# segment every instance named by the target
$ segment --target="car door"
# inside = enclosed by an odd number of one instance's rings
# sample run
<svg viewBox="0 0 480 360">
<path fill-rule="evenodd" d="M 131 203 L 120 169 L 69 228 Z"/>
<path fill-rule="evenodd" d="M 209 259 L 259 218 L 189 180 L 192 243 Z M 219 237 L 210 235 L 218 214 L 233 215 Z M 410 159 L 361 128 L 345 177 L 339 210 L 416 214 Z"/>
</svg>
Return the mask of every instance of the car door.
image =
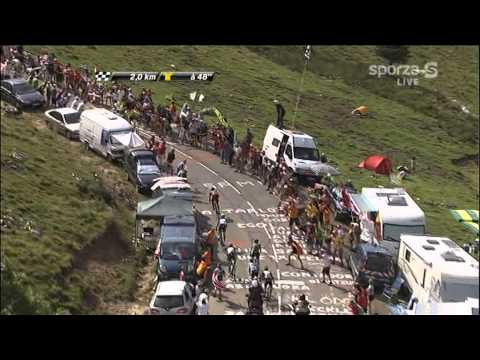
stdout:
<svg viewBox="0 0 480 360">
<path fill-rule="evenodd" d="M 189 313 L 193 310 L 193 304 L 194 300 L 192 295 L 191 290 L 189 285 L 186 285 L 184 289 L 184 307 L 186 307 L 187 308 Z"/>
<path fill-rule="evenodd" d="M 353 252 L 351 256 L 351 267 L 352 273 L 355 279 L 358 275 L 360 270 L 361 263 L 363 256 L 362 248 L 360 247 L 356 247 Z"/>
<path fill-rule="evenodd" d="M 52 128 L 59 132 L 63 132 L 65 128 L 64 126 L 63 119 L 62 115 L 57 111 L 52 111 L 48 114 L 50 115 L 50 119 L 49 120 L 52 125 Z"/>
<path fill-rule="evenodd" d="M 285 155 L 284 157 L 286 161 L 287 166 L 293 169 L 293 153 L 292 146 L 289 144 L 287 144 L 285 151 Z"/>
<path fill-rule="evenodd" d="M 3 81 L 1 87 L 1 92 L 4 97 L 5 95 L 5 100 L 9 102 L 13 102 L 15 100 L 12 90 L 13 92 L 12 86 L 11 84 L 5 81 Z"/>
</svg>

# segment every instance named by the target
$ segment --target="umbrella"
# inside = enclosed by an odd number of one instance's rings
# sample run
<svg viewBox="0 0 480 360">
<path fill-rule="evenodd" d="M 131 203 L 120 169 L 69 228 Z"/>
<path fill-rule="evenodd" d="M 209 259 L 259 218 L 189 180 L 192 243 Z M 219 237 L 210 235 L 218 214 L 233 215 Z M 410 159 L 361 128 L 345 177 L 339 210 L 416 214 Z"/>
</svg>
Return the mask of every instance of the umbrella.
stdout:
<svg viewBox="0 0 480 360">
<path fill-rule="evenodd" d="M 315 165 L 311 166 L 311 170 L 317 175 L 328 175 L 335 176 L 340 175 L 340 171 L 334 167 L 330 165 L 326 164 L 317 164 L 319 165 Z"/>
<path fill-rule="evenodd" d="M 479 220 L 479 211 L 477 210 L 473 210 L 470 209 L 466 210 L 448 210 L 455 219 L 456 220 L 460 222 L 478 222 Z"/>
<path fill-rule="evenodd" d="M 478 236 L 479 234 L 479 224 L 476 222 L 462 222 L 463 225 L 472 232 L 476 235 Z"/>
<path fill-rule="evenodd" d="M 464 225 L 465 227 L 478 236 L 479 234 L 479 211 L 470 209 L 464 210 L 454 210 L 450 209 L 449 211 L 453 218 Z"/>
<path fill-rule="evenodd" d="M 392 163 L 389 159 L 379 155 L 374 155 L 369 157 L 360 163 L 358 167 L 367 169 L 376 173 L 385 175 L 389 175 L 392 171 Z"/>
</svg>

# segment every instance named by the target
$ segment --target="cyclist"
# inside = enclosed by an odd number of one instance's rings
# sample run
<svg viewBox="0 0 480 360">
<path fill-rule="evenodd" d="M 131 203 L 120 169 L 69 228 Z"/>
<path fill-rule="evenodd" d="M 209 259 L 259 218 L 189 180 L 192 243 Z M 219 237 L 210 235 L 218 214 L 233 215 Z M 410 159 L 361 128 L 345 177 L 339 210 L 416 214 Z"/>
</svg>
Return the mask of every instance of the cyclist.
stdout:
<svg viewBox="0 0 480 360">
<path fill-rule="evenodd" d="M 258 264 L 257 263 L 253 257 L 250 257 L 249 262 L 249 269 L 248 269 L 251 279 L 253 279 L 257 277 L 258 276 L 259 268 Z"/>
<path fill-rule="evenodd" d="M 310 313 L 310 305 L 306 298 L 304 294 L 303 294 L 301 295 L 300 295 L 299 299 L 293 303 L 294 311 L 295 315 L 309 315 Z"/>
<path fill-rule="evenodd" d="M 236 279 L 235 272 L 237 257 L 237 250 L 231 242 L 226 250 L 227 255 L 227 259 L 229 266 L 229 275 L 235 280 Z"/>
<path fill-rule="evenodd" d="M 248 314 L 256 314 L 263 315 L 263 289 L 259 284 L 256 278 L 252 280 L 252 284 L 249 288 L 249 292 L 247 296 L 248 300 Z"/>
<path fill-rule="evenodd" d="M 254 239 L 254 244 L 250 252 L 250 257 L 254 259 L 257 265 L 258 268 L 259 266 L 260 257 L 261 251 L 261 246 L 258 239 Z"/>
<path fill-rule="evenodd" d="M 220 210 L 219 205 L 219 194 L 215 186 L 212 186 L 209 196 L 209 201 L 212 205 L 212 207 L 215 213 L 219 214 Z"/>
<path fill-rule="evenodd" d="M 223 247 L 225 247 L 226 235 L 227 222 L 226 218 L 224 214 L 222 214 L 220 220 L 219 218 L 218 226 L 220 241 Z"/>
<path fill-rule="evenodd" d="M 260 279 L 263 283 L 264 288 L 266 296 L 266 297 L 270 298 L 273 287 L 274 277 L 270 270 L 269 272 L 268 266 L 266 266 L 260 276 Z"/>
</svg>

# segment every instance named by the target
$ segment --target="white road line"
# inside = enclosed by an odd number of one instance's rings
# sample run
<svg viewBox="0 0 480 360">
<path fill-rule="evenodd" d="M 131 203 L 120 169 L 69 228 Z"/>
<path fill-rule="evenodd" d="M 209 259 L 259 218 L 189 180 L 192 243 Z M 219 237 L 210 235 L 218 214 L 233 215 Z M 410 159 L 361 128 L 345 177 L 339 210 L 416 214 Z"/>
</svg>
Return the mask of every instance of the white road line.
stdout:
<svg viewBox="0 0 480 360">
<path fill-rule="evenodd" d="M 254 212 L 256 216 L 257 215 L 258 217 L 258 213 L 257 212 L 253 206 L 249 201 L 246 201 L 247 203 Z"/>
<path fill-rule="evenodd" d="M 276 250 L 272 240 L 272 237 L 266 228 L 267 227 L 263 227 L 269 239 L 270 239 L 270 243 L 272 247 L 274 255 L 275 261 L 278 265 L 279 262 Z"/>
<path fill-rule="evenodd" d="M 288 280 L 282 280 L 275 282 L 279 285 L 291 285 L 304 286 L 305 284 L 306 283 L 302 281 Z"/>
<path fill-rule="evenodd" d="M 278 298 L 278 314 L 281 315 L 281 296 L 279 293 Z"/>
<path fill-rule="evenodd" d="M 257 183 L 261 185 L 263 185 L 263 183 L 261 181 L 257 180 Z"/>
<path fill-rule="evenodd" d="M 215 176 L 219 176 L 216 172 L 212 170 L 200 162 L 197 161 L 197 163 L 208 171 L 215 175 Z"/>
<path fill-rule="evenodd" d="M 238 194 L 240 194 L 242 193 L 229 182 L 225 179 L 223 177 L 222 180 L 235 190 Z"/>
<path fill-rule="evenodd" d="M 280 271 L 277 267 L 277 280 L 281 280 Z"/>
</svg>

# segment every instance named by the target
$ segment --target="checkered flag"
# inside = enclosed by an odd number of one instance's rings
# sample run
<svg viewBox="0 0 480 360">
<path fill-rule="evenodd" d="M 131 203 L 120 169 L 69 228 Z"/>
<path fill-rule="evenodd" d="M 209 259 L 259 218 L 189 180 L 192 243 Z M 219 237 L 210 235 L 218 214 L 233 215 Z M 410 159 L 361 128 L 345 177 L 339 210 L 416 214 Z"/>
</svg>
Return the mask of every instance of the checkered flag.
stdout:
<svg viewBox="0 0 480 360">
<path fill-rule="evenodd" d="M 304 55 L 306 59 L 306 60 L 310 60 L 311 54 L 311 46 L 309 45 L 307 45 L 305 49 Z"/>
<path fill-rule="evenodd" d="M 95 72 L 96 80 L 99 81 L 109 81 L 111 77 L 112 73 L 111 72 L 97 71 Z"/>
</svg>

